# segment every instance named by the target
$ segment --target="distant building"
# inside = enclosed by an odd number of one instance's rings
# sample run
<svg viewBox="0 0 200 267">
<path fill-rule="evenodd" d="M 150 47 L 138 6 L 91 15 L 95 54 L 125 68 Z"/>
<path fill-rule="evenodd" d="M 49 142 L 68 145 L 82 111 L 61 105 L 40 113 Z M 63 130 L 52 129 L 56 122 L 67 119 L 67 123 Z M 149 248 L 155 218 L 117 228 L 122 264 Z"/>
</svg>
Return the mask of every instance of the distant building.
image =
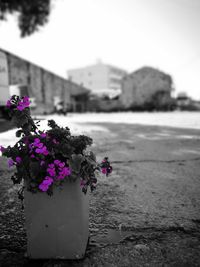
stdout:
<svg viewBox="0 0 200 267">
<path fill-rule="evenodd" d="M 123 108 L 148 109 L 152 110 L 155 109 L 162 109 L 168 106 L 172 102 L 171 93 L 173 89 L 173 85 L 172 81 L 171 76 L 164 73 L 156 69 L 149 67 L 144 67 L 124 77 L 122 81 L 122 93 L 120 97 L 122 105 L 125 107 Z"/>
<path fill-rule="evenodd" d="M 177 103 L 177 107 L 183 108 L 181 107 L 186 107 L 191 104 L 192 101 L 190 97 L 189 98 L 185 92 L 181 92 L 179 93 L 178 94 L 176 99 Z"/>
<path fill-rule="evenodd" d="M 198 110 L 199 112 L 200 108 L 200 101 L 198 101 L 191 99 L 185 92 L 182 92 L 178 93 L 178 94 L 176 98 L 176 105 L 178 110 L 184 110 L 193 111 Z"/>
<path fill-rule="evenodd" d="M 122 78 L 128 73 L 124 70 L 107 64 L 103 64 L 102 62 L 98 62 L 98 63 L 93 65 L 81 68 L 69 70 L 68 73 L 68 79 L 91 90 L 92 94 L 103 95 L 107 95 L 111 97 L 115 97 L 115 96 L 120 94 L 121 92 L 121 82 Z"/>
</svg>

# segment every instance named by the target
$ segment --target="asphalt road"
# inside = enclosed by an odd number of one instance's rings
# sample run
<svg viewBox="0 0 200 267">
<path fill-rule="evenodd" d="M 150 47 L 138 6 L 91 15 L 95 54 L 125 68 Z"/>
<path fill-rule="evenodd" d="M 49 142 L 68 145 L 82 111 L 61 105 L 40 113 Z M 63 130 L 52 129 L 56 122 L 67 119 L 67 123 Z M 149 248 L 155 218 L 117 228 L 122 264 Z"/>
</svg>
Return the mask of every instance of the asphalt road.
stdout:
<svg viewBox="0 0 200 267">
<path fill-rule="evenodd" d="M 108 130 L 101 132 L 95 131 L 90 134 L 94 140 L 93 150 L 97 153 L 99 161 L 103 156 L 109 156 L 114 169 L 113 173 L 109 178 L 103 177 L 99 180 L 97 189 L 91 197 L 90 206 L 90 240 L 85 259 L 80 261 L 58 261 L 54 260 L 44 261 L 31 261 L 24 256 L 26 249 L 26 237 L 24 227 L 24 217 L 21 205 L 17 198 L 17 188 L 13 187 L 9 178 L 12 171 L 7 169 L 7 165 L 5 159 L 0 158 L 0 177 L 1 181 L 0 194 L 0 260 L 1 266 L 110 266 L 188 266 L 200 266 L 200 130 L 178 129 L 161 127 L 119 124 L 104 124 L 99 124 Z"/>
</svg>

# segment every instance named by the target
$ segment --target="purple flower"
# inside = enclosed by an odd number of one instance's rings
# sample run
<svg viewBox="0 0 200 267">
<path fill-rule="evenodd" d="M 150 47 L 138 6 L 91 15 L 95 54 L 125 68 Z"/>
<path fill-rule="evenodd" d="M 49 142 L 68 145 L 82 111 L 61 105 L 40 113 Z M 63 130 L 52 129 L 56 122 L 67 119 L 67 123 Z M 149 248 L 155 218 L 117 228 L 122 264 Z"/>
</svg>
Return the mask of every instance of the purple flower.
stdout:
<svg viewBox="0 0 200 267">
<path fill-rule="evenodd" d="M 23 99 L 23 105 L 26 107 L 28 107 L 30 104 L 31 103 L 28 96 L 24 96 Z"/>
<path fill-rule="evenodd" d="M 107 174 L 107 169 L 106 168 L 102 168 L 101 171 L 103 174 Z"/>
<path fill-rule="evenodd" d="M 45 145 L 42 143 L 38 143 L 36 146 L 36 147 L 41 148 Z"/>
<path fill-rule="evenodd" d="M 45 163 L 46 162 L 42 160 L 40 163 L 40 166 L 43 166 Z"/>
<path fill-rule="evenodd" d="M 86 182 L 85 180 L 81 179 L 80 182 L 80 187 L 83 188 L 85 186 Z"/>
<path fill-rule="evenodd" d="M 22 111 L 23 110 L 30 105 L 29 97 L 25 96 L 24 96 L 21 101 L 19 101 L 17 108 L 18 110 Z"/>
<path fill-rule="evenodd" d="M 65 177 L 70 175 L 71 173 L 71 171 L 69 167 L 61 167 L 63 168 L 59 168 L 59 173 L 57 177 L 55 178 L 59 180 L 66 178 Z"/>
<path fill-rule="evenodd" d="M 55 168 L 47 168 L 47 172 L 48 172 L 50 176 L 54 177 L 56 174 Z"/>
<path fill-rule="evenodd" d="M 45 178 L 39 186 L 39 189 L 44 192 L 46 192 L 51 184 L 53 183 L 53 179 L 51 177 L 47 176 Z"/>
<path fill-rule="evenodd" d="M 71 173 L 71 169 L 68 167 L 66 167 L 65 169 L 64 167 L 66 175 L 69 176 Z"/>
<path fill-rule="evenodd" d="M 42 154 L 42 149 L 41 148 L 37 148 L 35 151 L 36 153 L 41 154 Z"/>
<path fill-rule="evenodd" d="M 38 146 L 36 145 L 40 143 L 40 139 L 39 138 L 35 138 L 34 141 L 33 145 L 34 144 L 36 146 Z"/>
<path fill-rule="evenodd" d="M 48 135 L 46 133 L 42 133 L 40 136 L 43 138 L 44 138 Z"/>
<path fill-rule="evenodd" d="M 46 146 L 41 147 L 43 148 L 38 148 L 34 151 L 39 154 L 48 155 L 49 153 Z"/>
<path fill-rule="evenodd" d="M 22 105 L 20 103 L 17 107 L 18 110 L 21 111 L 25 109 L 26 108 Z"/>
<path fill-rule="evenodd" d="M 0 146 L 0 151 L 3 152 L 6 150 L 3 146 Z"/>
<path fill-rule="evenodd" d="M 46 192 L 47 191 L 49 186 L 47 185 L 45 185 L 41 183 L 39 186 L 39 189 L 44 192 Z"/>
<path fill-rule="evenodd" d="M 20 164 L 22 160 L 21 157 L 17 156 L 19 157 L 16 157 L 16 161 L 19 165 Z"/>
<path fill-rule="evenodd" d="M 51 185 L 53 183 L 53 179 L 51 177 L 47 176 L 46 176 L 42 183 L 46 185 Z"/>
<path fill-rule="evenodd" d="M 60 168 L 62 168 L 66 165 L 64 164 L 66 163 L 62 162 L 58 164 Z"/>
<path fill-rule="evenodd" d="M 48 164 L 49 169 L 50 168 L 54 168 L 55 165 L 52 163 L 50 164 Z"/>
<path fill-rule="evenodd" d="M 34 147 L 33 143 L 31 144 L 29 144 L 29 148 L 32 152 L 33 147 Z"/>
<path fill-rule="evenodd" d="M 29 101 L 29 97 L 28 96 L 24 96 L 23 99 L 24 102 L 28 102 Z"/>
<path fill-rule="evenodd" d="M 65 167 L 58 173 L 61 175 L 65 177 L 65 176 L 69 176 L 71 173 L 71 171 L 69 167 Z"/>
<path fill-rule="evenodd" d="M 55 178 L 58 180 L 63 180 L 65 177 L 63 175 L 59 175 Z"/>
<path fill-rule="evenodd" d="M 62 161 L 58 160 L 54 160 L 54 164 L 56 165 L 60 165 L 60 162 Z"/>
<path fill-rule="evenodd" d="M 11 167 L 13 166 L 15 162 L 11 159 L 9 159 L 8 162 L 8 166 Z"/>
<path fill-rule="evenodd" d="M 49 154 L 49 152 L 46 147 L 47 146 L 44 146 L 43 151 L 43 153 L 45 156 Z"/>
</svg>

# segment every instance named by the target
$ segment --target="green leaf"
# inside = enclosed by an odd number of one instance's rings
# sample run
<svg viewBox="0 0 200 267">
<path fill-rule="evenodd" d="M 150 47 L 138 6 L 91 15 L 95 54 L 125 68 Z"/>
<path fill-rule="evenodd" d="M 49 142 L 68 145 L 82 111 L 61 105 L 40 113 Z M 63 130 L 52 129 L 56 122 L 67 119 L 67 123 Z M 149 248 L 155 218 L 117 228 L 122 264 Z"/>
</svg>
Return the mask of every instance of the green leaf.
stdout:
<svg viewBox="0 0 200 267">
<path fill-rule="evenodd" d="M 75 182 L 78 177 L 78 175 L 74 173 L 70 173 L 72 174 L 69 176 L 69 181 L 72 181 L 73 182 L 74 180 Z"/>
<path fill-rule="evenodd" d="M 73 171 L 78 174 L 80 172 L 81 166 L 82 161 L 83 163 L 84 158 L 85 157 L 80 154 L 72 154 L 72 156 L 70 160 L 69 161 L 69 165 L 72 170 Z"/>
<path fill-rule="evenodd" d="M 41 170 L 39 162 L 37 162 L 31 161 L 29 167 L 30 167 L 30 171 L 31 177 L 36 177 L 41 174 Z"/>
<path fill-rule="evenodd" d="M 20 136 L 24 133 L 23 132 L 22 130 L 17 130 L 16 133 L 16 137 L 22 137 Z"/>
<path fill-rule="evenodd" d="M 88 154 L 89 158 L 95 162 L 96 164 L 96 158 L 95 154 L 91 151 L 89 151 Z"/>
</svg>

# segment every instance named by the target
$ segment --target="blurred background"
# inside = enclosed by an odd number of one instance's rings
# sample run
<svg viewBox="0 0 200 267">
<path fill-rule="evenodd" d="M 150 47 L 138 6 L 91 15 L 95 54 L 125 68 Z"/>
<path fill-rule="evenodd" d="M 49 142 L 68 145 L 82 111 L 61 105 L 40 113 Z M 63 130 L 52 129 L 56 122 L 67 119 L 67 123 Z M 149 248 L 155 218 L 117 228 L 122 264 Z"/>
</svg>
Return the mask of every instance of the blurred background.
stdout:
<svg viewBox="0 0 200 267">
<path fill-rule="evenodd" d="M 200 111 L 200 105 L 200 36 L 199 32 L 200 20 L 200 2 L 196 0 L 96 0 L 60 0 L 14 1 L 2 0 L 0 4 L 0 97 L 1 118 L 4 116 L 5 101 L 13 94 L 29 95 L 32 102 L 31 108 L 33 114 L 45 114 L 75 112 L 155 111 Z"/>
<path fill-rule="evenodd" d="M 25 256 L 27 242 L 24 225 L 24 216 L 17 198 L 17 189 L 9 178 L 14 169 L 8 169 L 7 162 L 0 152 L 0 238 L 0 261 L 5 267 L 28 266 L 141 266 L 200 266 L 200 181 L 199 177 L 200 147 L 200 0 L 0 0 L 0 148 L 14 145 L 18 141 L 12 121 L 8 120 L 6 102 L 12 95 L 29 96 L 31 100 L 31 112 L 35 120 L 39 120 L 42 132 L 47 128 L 47 120 L 54 119 L 59 126 L 68 126 L 73 134 L 88 134 L 94 141 L 92 148 L 99 162 L 106 156 L 110 159 L 113 167 L 112 175 L 98 179 L 98 187 L 91 199 L 90 212 L 90 238 L 86 260 L 70 263 L 45 261 L 34 263 Z"/>
</svg>

